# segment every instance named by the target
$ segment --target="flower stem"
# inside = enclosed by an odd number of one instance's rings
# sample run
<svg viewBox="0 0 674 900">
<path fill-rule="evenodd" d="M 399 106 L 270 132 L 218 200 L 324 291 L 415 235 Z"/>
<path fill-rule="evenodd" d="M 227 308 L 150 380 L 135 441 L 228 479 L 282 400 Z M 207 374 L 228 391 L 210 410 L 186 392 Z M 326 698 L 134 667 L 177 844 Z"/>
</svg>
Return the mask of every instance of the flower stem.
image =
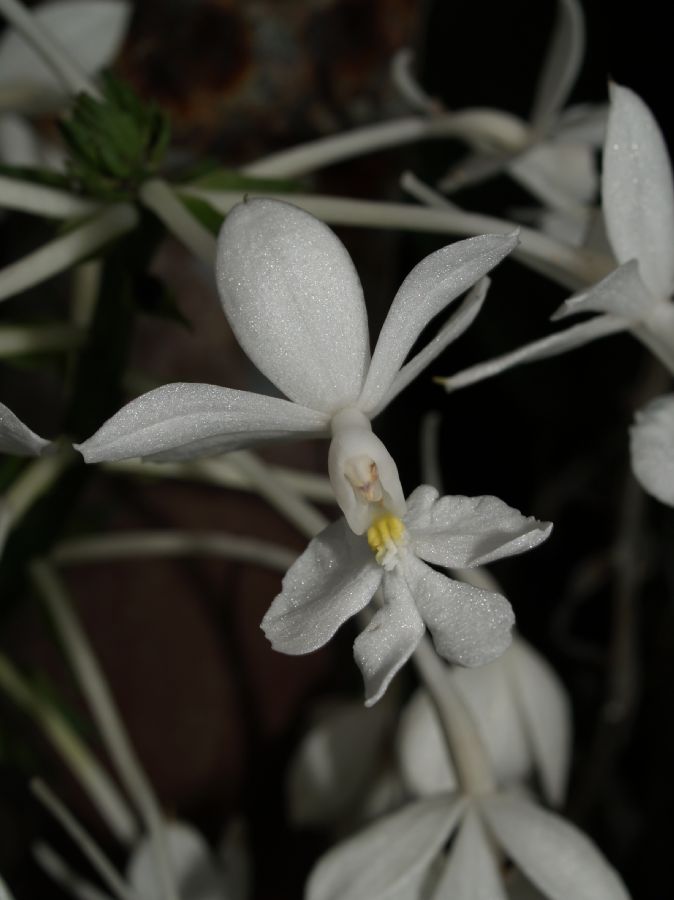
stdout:
<svg viewBox="0 0 674 900">
<path fill-rule="evenodd" d="M 74 349 L 82 343 L 83 335 L 78 328 L 62 324 L 40 326 L 31 326 L 9 325 L 0 327 L 0 358 L 15 357 L 30 354 Z"/>
<path fill-rule="evenodd" d="M 214 262 L 216 251 L 216 243 L 213 235 L 202 226 L 185 208 L 172 188 L 163 179 L 152 179 L 143 184 L 139 192 L 142 202 L 161 220 L 168 230 L 172 233 L 200 259 L 210 266 Z"/>
<path fill-rule="evenodd" d="M 45 218 L 65 219 L 92 214 L 99 206 L 94 202 L 62 190 L 33 183 L 29 181 L 0 176 L 0 207 L 38 215 Z"/>
<path fill-rule="evenodd" d="M 5 494 L 4 501 L 8 510 L 11 523 L 16 523 L 27 511 L 37 499 L 55 483 L 66 468 L 77 459 L 77 455 L 70 446 L 63 446 L 53 453 L 48 453 L 34 461 L 28 466 L 8 489 Z"/>
</svg>

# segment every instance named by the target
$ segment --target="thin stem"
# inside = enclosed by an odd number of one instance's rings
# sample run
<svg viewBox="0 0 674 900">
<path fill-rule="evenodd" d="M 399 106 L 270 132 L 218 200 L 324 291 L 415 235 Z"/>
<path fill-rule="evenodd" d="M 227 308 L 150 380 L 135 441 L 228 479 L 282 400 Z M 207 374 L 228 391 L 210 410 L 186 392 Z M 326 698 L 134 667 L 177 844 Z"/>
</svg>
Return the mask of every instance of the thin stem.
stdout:
<svg viewBox="0 0 674 900">
<path fill-rule="evenodd" d="M 129 531 L 118 534 L 96 536 L 64 540 L 53 549 L 50 559 L 61 566 L 120 559 L 157 558 L 180 556 L 207 556 L 247 562 L 277 571 L 285 572 L 296 558 L 296 554 L 283 547 L 264 541 L 214 532 L 170 531 Z"/>
<path fill-rule="evenodd" d="M 73 274 L 73 288 L 70 312 L 72 321 L 76 328 L 84 330 L 89 328 L 92 322 L 100 289 L 102 273 L 102 264 L 100 260 L 96 259 L 82 263 L 75 268 Z"/>
<path fill-rule="evenodd" d="M 54 188 L 36 184 L 23 180 L 0 176 L 0 207 L 34 214 L 46 218 L 64 219 L 83 216 L 92 214 L 98 207 L 96 203 L 65 191 Z"/>
<path fill-rule="evenodd" d="M 96 97 L 101 95 L 70 55 L 29 11 L 16 0 L 0 0 L 0 11 L 27 42 L 39 55 L 68 93 L 74 95 L 86 93 Z"/>
<path fill-rule="evenodd" d="M 115 784 L 61 714 L 35 691 L 14 667 L 8 658 L 0 653 L 0 688 L 18 707 L 35 721 L 82 786 L 101 816 L 117 839 L 129 846 L 136 838 L 138 829 L 134 817 Z"/>
<path fill-rule="evenodd" d="M 79 346 L 83 340 L 83 334 L 78 328 L 62 324 L 41 326 L 16 326 L 8 325 L 0 327 L 0 358 L 7 358 L 36 353 L 71 350 Z"/>
<path fill-rule="evenodd" d="M 68 446 L 64 446 L 52 453 L 48 453 L 34 461 L 28 466 L 7 490 L 4 497 L 4 502 L 8 510 L 11 524 L 15 524 L 27 511 L 37 499 L 55 483 L 67 467 L 78 459 L 74 450 Z"/>
<path fill-rule="evenodd" d="M 126 883 L 123 878 L 93 839 L 46 784 L 39 779 L 34 779 L 31 783 L 31 791 L 59 823 L 86 857 L 108 887 L 119 900 L 138 900 L 137 896 Z"/>
<path fill-rule="evenodd" d="M 180 201 L 174 191 L 163 179 L 153 179 L 143 184 L 140 190 L 140 198 L 147 207 L 154 212 L 167 228 L 199 258 L 211 266 L 215 258 L 216 248 L 216 243 L 213 235 L 202 226 L 187 210 Z"/>
<path fill-rule="evenodd" d="M 120 778 L 130 796 L 135 802 L 149 834 L 157 866 L 159 885 L 165 900 L 179 900 L 171 866 L 162 815 L 157 801 L 128 737 L 105 678 L 86 636 L 75 614 L 64 586 L 48 562 L 39 561 L 32 564 L 30 570 L 32 579 L 46 603 L 77 677 Z"/>
<path fill-rule="evenodd" d="M 67 865 L 60 855 L 56 853 L 50 845 L 38 841 L 32 848 L 32 853 L 37 863 L 45 872 L 50 877 L 66 891 L 78 900 L 110 900 L 109 895 L 104 893 Z"/>
</svg>

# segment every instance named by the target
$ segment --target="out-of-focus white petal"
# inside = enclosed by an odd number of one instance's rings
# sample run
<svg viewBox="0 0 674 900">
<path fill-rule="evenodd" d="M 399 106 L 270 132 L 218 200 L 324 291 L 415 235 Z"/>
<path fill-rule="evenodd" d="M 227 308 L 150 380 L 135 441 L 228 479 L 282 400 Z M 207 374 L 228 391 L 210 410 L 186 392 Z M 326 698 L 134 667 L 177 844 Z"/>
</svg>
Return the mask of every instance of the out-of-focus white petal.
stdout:
<svg viewBox="0 0 674 900">
<path fill-rule="evenodd" d="M 584 143 L 598 149 L 602 147 L 605 137 L 609 111 L 609 103 L 601 104 L 578 104 L 569 107 L 562 112 L 554 128 L 554 135 L 557 140 Z"/>
<path fill-rule="evenodd" d="M 551 900 L 629 900 L 628 894 L 616 871 L 607 863 L 593 843 L 576 828 L 559 817 L 532 804 L 507 795 L 492 795 L 483 797 L 480 805 L 487 822 L 497 841 L 506 851 L 513 861 L 538 888 Z"/>
<path fill-rule="evenodd" d="M 520 638 L 516 638 L 502 659 L 510 679 L 509 695 L 513 698 L 540 780 L 545 797 L 552 805 L 561 805 L 565 797 L 569 771 L 571 750 L 571 710 L 565 690 L 554 671 L 532 647 Z"/>
<path fill-rule="evenodd" d="M 324 645 L 347 619 L 359 612 L 371 599 L 382 580 L 383 570 L 375 561 L 366 541 L 354 535 L 342 519 L 329 526 L 314 539 L 285 575 L 281 593 L 276 597 L 262 622 L 262 628 L 275 649 L 288 654 L 301 654 L 310 652 Z"/>
<path fill-rule="evenodd" d="M 405 574 L 418 609 L 424 622 L 431 632 L 436 649 L 441 656 L 450 662 L 465 666 L 479 666 L 490 662 L 502 653 L 510 644 L 514 615 L 509 602 L 501 595 L 473 587 L 442 575 L 412 556 L 405 560 Z"/>
<path fill-rule="evenodd" d="M 368 410 L 368 414 L 373 418 L 377 415 L 429 365 L 446 347 L 460 336 L 472 323 L 480 311 L 491 283 L 489 277 L 484 277 L 471 290 L 456 312 L 452 315 L 434 338 L 397 373 L 390 388 L 374 409 Z"/>
<path fill-rule="evenodd" d="M 629 330 L 630 322 L 606 314 L 581 323 L 519 348 L 516 350 L 471 367 L 444 379 L 437 379 L 448 393 L 490 378 L 518 365 L 554 356 L 579 347 L 596 339 Z"/>
<path fill-rule="evenodd" d="M 547 127 L 555 117 L 566 101 L 580 68 L 585 48 L 585 26 L 582 8 L 576 0 L 558 0 L 553 35 L 547 50 L 544 65 L 537 87 L 531 114 L 532 125 L 540 129 Z"/>
<path fill-rule="evenodd" d="M 574 143 L 546 141 L 536 145 L 524 153 L 517 156 L 507 166 L 509 172 L 526 188 L 546 205 L 553 209 L 562 210 L 572 210 L 581 205 L 590 203 L 596 195 L 599 181 L 593 150 L 589 146 L 579 143 Z"/>
<path fill-rule="evenodd" d="M 384 605 L 376 612 L 371 621 L 354 643 L 354 657 L 362 673 L 365 684 L 366 706 L 372 706 L 382 697 L 392 679 L 407 661 L 416 648 L 424 632 L 425 628 L 407 584 L 399 570 L 384 574 Z"/>
<path fill-rule="evenodd" d="M 39 167 L 43 162 L 38 139 L 33 129 L 23 117 L 8 113 L 0 115 L 0 160 L 4 165 L 31 167 Z"/>
<path fill-rule="evenodd" d="M 630 428 L 630 441 L 632 468 L 637 478 L 646 491 L 664 503 L 674 506 L 674 393 L 656 399 L 637 412 L 634 425 Z"/>
<path fill-rule="evenodd" d="M 650 110 L 632 90 L 616 85 L 611 85 L 611 107 L 604 150 L 602 184 L 603 204 L 608 234 L 618 262 L 623 263 L 633 259 L 638 261 L 643 282 L 658 297 L 668 296 L 674 287 L 674 189 L 670 163 L 664 139 Z"/>
<path fill-rule="evenodd" d="M 186 900 L 227 900 L 224 877 L 216 862 L 210 849 L 200 834 L 185 823 L 175 821 L 164 824 L 170 858 L 180 894 Z M 144 836 L 134 850 L 128 865 L 127 876 L 134 891 L 145 900 L 163 900 L 161 885 L 157 877 L 156 865 L 150 837 Z"/>
<path fill-rule="evenodd" d="M 228 214 L 217 242 L 216 279 L 224 309 L 241 346 L 261 371 L 291 399 L 316 409 L 332 412 L 354 404 L 360 393 L 369 357 L 368 323 L 360 282 L 349 255 L 334 233 L 322 222 L 292 204 L 270 199 L 252 199 L 239 204 Z"/>
<path fill-rule="evenodd" d="M 484 829 L 476 812 L 469 807 L 464 816 L 458 833 L 450 849 L 443 872 L 430 900 L 508 900 L 499 871 L 497 860 L 485 834 Z"/>
<path fill-rule="evenodd" d="M 640 322 L 648 318 L 663 301 L 646 288 L 640 276 L 638 263 L 634 259 L 620 266 L 587 291 L 567 299 L 551 317 L 555 320 L 573 314 L 585 312 L 603 312 L 618 316 L 630 322 Z"/>
<path fill-rule="evenodd" d="M 515 248 L 518 242 L 517 235 L 483 235 L 452 244 L 426 257 L 409 274 L 396 294 L 379 336 L 365 384 L 357 405 L 364 411 L 376 408 L 393 383 L 394 379 L 423 328 L 450 303 L 487 273 Z"/>
<path fill-rule="evenodd" d="M 325 711 L 317 723 L 306 734 L 291 762 L 288 775 L 288 796 L 291 818 L 294 823 L 301 826 L 331 823 L 356 806 L 366 792 L 381 760 L 383 739 L 393 721 L 393 705 L 386 700 L 369 709 L 356 702 L 342 702 Z M 353 752 L 356 745 L 359 752 Z"/>
<path fill-rule="evenodd" d="M 40 437 L 29 428 L 4 404 L 0 403 L 0 453 L 5 453 L 23 456 L 39 456 L 49 444 L 50 442 Z"/>
<path fill-rule="evenodd" d="M 428 695 L 423 689 L 418 689 L 402 712 L 396 739 L 396 752 L 404 783 L 413 796 L 419 797 L 436 795 L 441 792 L 454 790 L 457 786 L 456 777 L 448 751 L 445 737 L 433 705 Z M 465 671 L 481 671 L 477 669 Z"/>
<path fill-rule="evenodd" d="M 318 863 L 311 873 L 305 892 L 306 900 L 386 900 L 390 897 L 405 896 L 401 893 L 412 882 L 418 883 L 419 875 L 431 865 L 433 859 L 453 831 L 464 807 L 462 798 L 450 794 L 408 805 L 400 812 L 383 819 L 329 851 Z"/>
<path fill-rule="evenodd" d="M 451 568 L 458 568 L 483 565 L 506 556 L 514 555 L 533 548 L 549 536 L 552 525 L 522 514 L 495 497 L 439 496 L 437 491 L 418 494 L 418 487 L 409 498 L 420 501 L 409 508 L 405 520 L 409 530 L 411 545 L 417 555 L 429 562 Z"/>
<path fill-rule="evenodd" d="M 88 463 L 140 457 L 168 460 L 177 460 L 217 454 L 248 446 L 257 441 L 296 437 L 305 432 L 321 431 L 327 424 L 326 417 L 315 411 L 284 400 L 253 393 L 198 383 L 174 383 L 152 390 L 130 402 L 114 415 L 91 437 L 76 447 Z"/>
<path fill-rule="evenodd" d="M 86 75 L 92 75 L 109 65 L 118 53 L 126 33 L 131 12 L 130 4 L 121 0 L 56 0 L 56 2 L 44 3 L 32 13 Z M 0 40 L 0 83 L 25 86 L 50 95 L 61 94 L 52 72 L 39 56 L 24 40 L 16 30 L 8 29 Z"/>
</svg>

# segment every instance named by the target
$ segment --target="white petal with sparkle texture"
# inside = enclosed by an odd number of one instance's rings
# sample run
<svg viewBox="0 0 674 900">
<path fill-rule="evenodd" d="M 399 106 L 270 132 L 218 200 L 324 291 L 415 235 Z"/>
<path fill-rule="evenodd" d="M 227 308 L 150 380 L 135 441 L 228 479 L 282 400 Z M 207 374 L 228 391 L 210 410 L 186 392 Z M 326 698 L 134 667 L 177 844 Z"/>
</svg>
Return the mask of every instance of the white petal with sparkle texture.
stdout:
<svg viewBox="0 0 674 900">
<path fill-rule="evenodd" d="M 168 460 L 187 459 L 230 451 L 260 441 L 297 437 L 298 433 L 322 431 L 327 427 L 327 418 L 320 413 L 277 398 L 198 383 L 176 383 L 163 386 L 142 395 L 129 403 L 107 421 L 94 435 L 77 447 L 88 463 L 140 457 Z"/>
<path fill-rule="evenodd" d="M 526 517 L 497 498 L 489 496 L 476 497 L 450 496 L 439 497 L 437 490 L 424 486 L 414 491 L 410 498 L 410 507 L 406 519 L 410 532 L 411 546 L 417 555 L 431 563 L 453 568 L 483 565 L 506 556 L 517 554 L 533 548 L 549 536 L 552 526 L 530 517 Z"/>
<path fill-rule="evenodd" d="M 497 841 L 533 884 L 552 900 L 629 900 L 629 896 L 618 874 L 606 861 L 592 842 L 576 828 L 559 817 L 525 801 L 506 795 L 491 795 L 481 800 L 481 807 L 486 820 Z"/>
<path fill-rule="evenodd" d="M 383 570 L 375 561 L 366 541 L 353 534 L 344 521 L 340 519 L 328 527 L 309 543 L 307 548 L 286 573 L 281 592 L 275 599 L 262 621 L 262 628 L 275 649 L 288 654 L 301 654 L 310 652 L 324 645 L 347 619 L 359 612 L 370 600 L 381 582 Z"/>
<path fill-rule="evenodd" d="M 674 189 L 670 163 L 664 139 L 650 110 L 633 91 L 614 84 L 611 88 L 611 106 L 603 158 L 602 193 L 607 232 L 619 263 L 634 259 L 638 261 L 642 280 L 658 298 L 668 296 L 674 287 Z"/>
<path fill-rule="evenodd" d="M 431 900 L 499 900 L 508 900 L 499 871 L 497 860 L 485 834 L 484 829 L 476 812 L 469 808 L 464 816 L 458 833 L 450 849 L 443 873 L 432 895 Z"/>
<path fill-rule="evenodd" d="M 539 128 L 544 128 L 554 119 L 566 100 L 579 71 L 585 48 L 585 29 L 582 9 L 576 0 L 557 0 L 556 18 L 552 38 L 546 53 L 543 69 L 537 87 L 531 115 L 532 124 Z"/>
<path fill-rule="evenodd" d="M 640 322 L 652 315 L 663 302 L 649 291 L 643 283 L 636 260 L 631 260 L 616 269 L 587 291 L 567 299 L 554 314 L 552 319 L 559 319 L 572 314 L 587 312 L 608 313 L 622 318 L 630 322 Z"/>
<path fill-rule="evenodd" d="M 421 617 L 430 631 L 438 653 L 449 662 L 465 666 L 481 666 L 498 657 L 510 644 L 514 615 L 509 602 L 501 595 L 476 588 L 447 577 L 429 567 L 416 558 L 410 558 L 405 561 L 405 574 Z"/>
<path fill-rule="evenodd" d="M 287 202 L 254 198 L 238 205 L 228 214 L 217 241 L 216 280 L 225 312 L 241 346 L 260 370 L 292 400 L 329 413 L 354 404 L 360 393 L 369 358 L 369 344 L 367 318 L 359 278 L 344 246 L 324 223 Z"/>
<path fill-rule="evenodd" d="M 655 400 L 637 412 L 635 422 L 630 431 L 630 441 L 632 465 L 635 475 L 646 491 L 664 503 L 674 506 L 674 394 L 669 394 Z"/>
<path fill-rule="evenodd" d="M 517 235 L 483 235 L 452 244 L 426 257 L 408 275 L 396 295 L 380 333 L 362 394 L 357 405 L 364 411 L 376 408 L 391 386 L 397 373 L 424 327 L 451 302 L 485 275 L 518 245 Z"/>
<path fill-rule="evenodd" d="M 383 589 L 385 604 L 375 614 L 366 629 L 359 635 L 354 644 L 354 657 L 362 673 L 365 684 L 366 706 L 372 706 L 381 698 L 392 679 L 407 661 L 416 648 L 424 632 L 425 628 L 407 584 L 401 573 L 396 571 L 384 574 Z"/>
<path fill-rule="evenodd" d="M 117 54 L 126 33 L 131 12 L 130 4 L 119 0 L 59 0 L 39 6 L 33 14 L 39 23 L 44 27 L 87 75 L 92 75 L 109 65 Z M 54 95 L 61 92 L 52 71 L 14 29 L 8 29 L 0 41 L 0 81 L 5 85 L 27 86 Z"/>
<path fill-rule="evenodd" d="M 50 443 L 36 434 L 29 428 L 6 406 L 0 403 L 0 453 L 5 453 L 22 456 L 39 456 Z"/>
<path fill-rule="evenodd" d="M 411 883 L 418 883 L 419 875 L 431 865 L 433 859 L 453 831 L 464 806 L 462 799 L 451 795 L 443 796 L 411 804 L 398 813 L 383 819 L 329 851 L 318 863 L 310 875 L 305 894 L 307 900 L 386 900 L 390 897 L 405 896 L 401 893 Z"/>
</svg>

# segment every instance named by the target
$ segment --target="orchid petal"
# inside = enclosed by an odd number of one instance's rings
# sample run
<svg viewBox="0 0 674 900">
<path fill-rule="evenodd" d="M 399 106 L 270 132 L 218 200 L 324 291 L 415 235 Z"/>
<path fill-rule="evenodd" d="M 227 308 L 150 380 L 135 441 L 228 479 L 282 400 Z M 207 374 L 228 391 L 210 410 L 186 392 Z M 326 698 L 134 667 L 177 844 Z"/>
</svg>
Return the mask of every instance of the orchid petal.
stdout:
<svg viewBox="0 0 674 900">
<path fill-rule="evenodd" d="M 43 164 L 39 141 L 35 132 L 31 125 L 20 116 L 9 113 L 0 115 L 0 160 L 4 165 L 38 167 Z"/>
<path fill-rule="evenodd" d="M 639 273 L 639 265 L 634 259 L 616 269 L 587 291 L 568 298 L 553 315 L 551 319 L 556 320 L 572 314 L 587 312 L 609 313 L 633 323 L 644 321 L 664 302 L 654 296 L 644 285 Z"/>
<path fill-rule="evenodd" d="M 451 568 L 460 568 L 484 565 L 506 556 L 510 556 L 532 549 L 548 537 L 553 526 L 549 523 L 543 523 L 533 517 L 524 517 L 521 513 L 495 497 L 439 496 L 437 491 L 424 491 L 415 498 L 416 502 L 405 518 L 415 554 L 429 562 Z M 418 487 L 409 500 L 417 495 Z"/>
<path fill-rule="evenodd" d="M 402 811 L 386 817 L 332 849 L 320 860 L 310 875 L 305 894 L 307 900 L 383 900 L 396 896 L 430 867 L 434 857 L 454 830 L 464 806 L 463 798 L 456 795 L 444 795 L 406 806 Z"/>
<path fill-rule="evenodd" d="M 114 0 L 89 0 L 85 3 L 75 0 L 57 0 L 57 2 L 46 3 L 34 10 L 33 15 L 85 74 L 92 75 L 109 65 L 118 53 L 126 33 L 131 13 L 130 3 Z M 15 29 L 8 29 L 0 41 L 0 83 L 25 86 L 52 96 L 60 93 L 51 70 Z"/>
<path fill-rule="evenodd" d="M 292 655 L 308 653 L 326 644 L 341 625 L 367 605 L 381 582 L 383 570 L 375 561 L 366 541 L 354 535 L 342 519 L 329 526 L 314 539 L 285 575 L 281 593 L 276 597 L 262 622 L 262 628 L 275 649 Z"/>
<path fill-rule="evenodd" d="M 409 557 L 405 562 L 405 574 L 421 617 L 431 632 L 437 653 L 450 662 L 469 667 L 483 665 L 498 657 L 510 644 L 514 615 L 509 602 L 499 594 L 479 589 L 447 577 L 429 567 L 414 557 Z"/>
<path fill-rule="evenodd" d="M 674 287 L 674 187 L 671 168 L 664 139 L 650 110 L 633 91 L 614 84 L 611 88 L 611 108 L 603 157 L 603 175 L 602 182 L 603 204 L 608 234 L 618 262 L 623 263 L 637 258 L 643 282 L 657 297 L 668 297 Z"/>
<path fill-rule="evenodd" d="M 418 689 L 402 711 L 396 739 L 396 754 L 403 781 L 412 795 L 417 797 L 434 796 L 443 791 L 451 791 L 457 788 L 456 775 L 447 748 L 446 739 L 433 704 L 425 690 Z"/>
<path fill-rule="evenodd" d="M 516 638 L 503 658 L 511 680 L 510 694 L 513 698 L 538 772 L 545 797 L 552 805 L 561 805 L 565 796 L 569 773 L 571 750 L 571 715 L 569 701 L 563 686 L 556 674 L 541 656 L 521 638 Z"/>
<path fill-rule="evenodd" d="M 555 140 L 577 143 L 584 143 L 596 149 L 600 149 L 604 142 L 606 132 L 609 110 L 609 104 L 603 103 L 601 104 L 579 104 L 569 107 L 562 112 L 555 126 L 554 133 Z"/>
<path fill-rule="evenodd" d="M 201 835 L 194 829 L 182 822 L 174 821 L 164 823 L 169 855 L 181 895 L 192 900 L 226 900 L 224 875 L 217 865 L 213 854 Z M 157 878 L 156 865 L 151 838 L 145 835 L 134 850 L 128 865 L 128 878 L 134 891 L 145 900 L 162 900 L 163 894 Z"/>
<path fill-rule="evenodd" d="M 29 428 L 4 404 L 0 403 L 0 453 L 5 453 L 22 456 L 40 456 L 50 442 L 37 435 Z"/>
<path fill-rule="evenodd" d="M 521 364 L 552 357 L 584 345 L 596 339 L 629 330 L 630 323 L 613 316 L 605 315 L 580 323 L 519 348 L 516 350 L 471 367 L 446 378 L 435 378 L 443 386 L 448 393 L 492 377 Z"/>
<path fill-rule="evenodd" d="M 382 697 L 392 679 L 408 660 L 416 648 L 425 630 L 424 624 L 419 614 L 407 583 L 398 571 L 384 574 L 384 605 L 376 612 L 368 626 L 357 638 L 354 644 L 354 656 L 365 681 L 366 706 L 372 706 Z"/>
<path fill-rule="evenodd" d="M 629 900 L 628 894 L 616 871 L 605 861 L 593 843 L 576 828 L 559 817 L 532 804 L 507 795 L 485 796 L 481 803 L 482 811 L 493 834 L 519 868 L 551 900 L 625 900 Z"/>
<path fill-rule="evenodd" d="M 646 491 L 664 503 L 674 506 L 674 393 L 657 398 L 637 413 L 635 422 L 630 431 L 630 438 L 632 467 L 638 480 Z"/>
<path fill-rule="evenodd" d="M 484 277 L 471 290 L 456 312 L 452 315 L 434 338 L 397 373 L 390 388 L 375 409 L 368 412 L 373 419 L 434 360 L 443 352 L 446 347 L 460 336 L 472 323 L 480 311 L 486 297 L 491 281 L 488 277 Z"/>
<path fill-rule="evenodd" d="M 553 35 L 546 52 L 544 65 L 537 87 L 531 114 L 532 124 L 539 129 L 547 128 L 564 104 L 577 77 L 585 50 L 585 26 L 582 8 L 576 0 L 558 0 Z"/>
<path fill-rule="evenodd" d="M 218 240 L 216 276 L 222 304 L 239 343 L 259 369 L 292 400 L 330 413 L 355 403 L 361 390 L 369 356 L 367 317 L 359 279 L 349 255 L 334 233 L 322 222 L 293 205 L 277 200 L 253 199 L 239 204 L 227 216 Z"/>
<path fill-rule="evenodd" d="M 537 198 L 552 209 L 563 210 L 572 210 L 581 205 L 590 203 L 596 195 L 599 182 L 593 149 L 581 143 L 574 143 L 545 141 L 514 158 L 507 166 L 509 173 Z"/>
<path fill-rule="evenodd" d="M 463 818 L 459 831 L 452 844 L 444 870 L 430 900 L 446 900 L 446 898 L 456 898 L 462 900 L 508 900 L 498 866 L 497 860 L 478 816 L 474 810 L 469 808 Z"/>
<path fill-rule="evenodd" d="M 211 385 L 192 383 L 176 383 L 162 386 L 144 394 L 129 403 L 113 416 L 91 437 L 76 447 L 88 463 L 140 457 L 167 460 L 180 460 L 226 452 L 250 445 L 256 441 L 298 437 L 304 432 L 321 431 L 327 424 L 325 417 L 314 411 L 278 398 Z"/>
<path fill-rule="evenodd" d="M 425 326 L 452 301 L 478 281 L 518 245 L 517 235 L 483 235 L 478 237 L 457 242 L 426 257 L 409 274 L 398 291 L 381 330 L 364 387 L 357 406 L 364 411 L 376 408 L 391 386 L 413 345 Z"/>
</svg>

